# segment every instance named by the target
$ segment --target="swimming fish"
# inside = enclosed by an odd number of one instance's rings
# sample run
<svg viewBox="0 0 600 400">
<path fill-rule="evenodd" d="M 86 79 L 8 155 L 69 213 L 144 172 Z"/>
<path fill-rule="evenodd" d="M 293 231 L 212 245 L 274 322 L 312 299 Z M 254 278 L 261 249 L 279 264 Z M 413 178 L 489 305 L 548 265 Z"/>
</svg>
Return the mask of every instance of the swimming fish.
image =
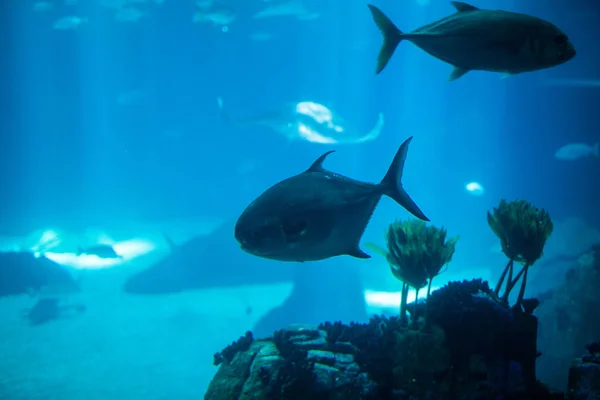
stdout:
<svg viewBox="0 0 600 400">
<path fill-rule="evenodd" d="M 208 3 L 197 3 L 198 9 L 193 17 L 193 23 L 199 23 L 210 22 L 216 26 L 224 26 L 232 24 L 237 18 L 236 12 L 230 6 L 217 2 L 212 2 Z"/>
<path fill-rule="evenodd" d="M 50 297 L 40 299 L 30 308 L 23 309 L 23 315 L 28 321 L 31 326 L 36 326 L 64 317 L 72 316 L 76 314 L 80 314 L 86 310 L 86 306 L 80 303 L 72 304 L 66 304 L 60 298 Z"/>
<path fill-rule="evenodd" d="M 247 125 L 255 125 L 269 128 L 290 140 L 299 140 L 322 144 L 350 144 L 361 143 L 374 140 L 379 136 L 384 124 L 384 113 L 378 113 L 378 119 L 374 127 L 367 132 L 362 132 L 329 108 L 322 104 L 310 101 L 305 101 L 286 104 L 280 108 L 247 118 L 238 120 L 233 120 L 223 113 L 223 102 L 220 97 L 218 101 L 219 107 L 227 122 L 242 126 Z"/>
<path fill-rule="evenodd" d="M 76 255 L 94 255 L 100 258 L 121 258 L 123 257 L 115 252 L 114 247 L 110 245 L 101 244 L 85 248 L 79 248 Z"/>
<path fill-rule="evenodd" d="M 88 22 L 88 19 L 75 16 L 66 16 L 56 20 L 53 24 L 53 29 L 58 30 L 75 30 L 79 28 L 83 24 Z"/>
<path fill-rule="evenodd" d="M 481 9 L 463 2 L 451 1 L 457 12 L 451 15 L 407 33 L 402 32 L 382 11 L 373 5 L 368 5 L 375 23 L 383 35 L 383 44 L 378 55 L 376 73 L 380 73 L 384 69 L 399 43 L 403 40 L 408 40 L 431 55 L 454 66 L 449 81 L 455 80 L 472 70 L 498 72 L 509 75 L 539 70 L 559 65 L 571 60 L 576 54 L 575 48 L 565 33 L 552 23 L 533 16 L 501 10 L 491 10 Z"/>
<path fill-rule="evenodd" d="M 327 156 L 334 151 L 329 151 L 318 158 L 306 171 L 278 183 L 264 192 L 247 207 L 236 222 L 234 235 L 244 251 L 259 257 L 275 260 L 300 262 L 321 260 L 340 255 L 348 255 L 358 258 L 366 259 L 371 257 L 359 248 L 359 242 L 368 223 L 383 194 L 389 196 L 415 216 L 428 222 L 428 219 L 404 189 L 401 182 L 406 156 L 412 137 L 409 137 L 399 148 L 385 176 L 379 184 L 361 182 L 324 169 L 322 165 Z"/>
<path fill-rule="evenodd" d="M 600 143 L 597 143 L 592 146 L 584 143 L 572 143 L 562 147 L 555 152 L 555 157 L 562 160 L 573 160 L 583 158 L 590 156 L 599 157 L 599 149 Z"/>
</svg>

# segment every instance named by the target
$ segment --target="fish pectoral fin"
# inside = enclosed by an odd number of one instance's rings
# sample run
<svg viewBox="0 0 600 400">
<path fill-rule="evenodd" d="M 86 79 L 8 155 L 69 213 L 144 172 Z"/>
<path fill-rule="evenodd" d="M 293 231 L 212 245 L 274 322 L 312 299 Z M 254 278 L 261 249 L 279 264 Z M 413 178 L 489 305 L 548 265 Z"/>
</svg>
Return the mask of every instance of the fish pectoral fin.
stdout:
<svg viewBox="0 0 600 400">
<path fill-rule="evenodd" d="M 363 251 L 357 246 L 348 251 L 346 254 L 356 258 L 364 259 L 368 259 L 372 257 Z"/>
<path fill-rule="evenodd" d="M 516 73 L 502 73 L 500 77 L 500 79 L 505 79 L 510 77 L 514 75 L 516 75 Z"/>
<path fill-rule="evenodd" d="M 479 10 L 480 9 L 474 6 L 463 2 L 455 1 L 451 1 L 451 4 L 456 8 L 457 12 L 462 12 Z"/>
<path fill-rule="evenodd" d="M 449 77 L 449 81 L 453 81 L 457 79 L 458 79 L 464 75 L 469 72 L 469 70 L 464 68 L 458 67 L 454 67 Z"/>
<path fill-rule="evenodd" d="M 364 245 L 370 250 L 371 250 L 384 257 L 388 257 L 388 253 L 385 248 L 382 247 L 374 243 L 370 242 L 369 242 Z"/>
</svg>

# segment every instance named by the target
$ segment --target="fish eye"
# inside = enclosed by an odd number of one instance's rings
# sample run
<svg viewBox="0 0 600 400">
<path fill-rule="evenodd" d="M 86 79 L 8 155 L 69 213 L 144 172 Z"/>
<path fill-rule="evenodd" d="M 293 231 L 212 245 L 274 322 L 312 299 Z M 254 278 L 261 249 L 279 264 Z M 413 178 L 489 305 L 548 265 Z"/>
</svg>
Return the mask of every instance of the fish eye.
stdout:
<svg viewBox="0 0 600 400">
<path fill-rule="evenodd" d="M 554 39 L 555 44 L 562 46 L 567 44 L 568 42 L 568 38 L 567 36 L 563 34 L 558 34 Z"/>
</svg>

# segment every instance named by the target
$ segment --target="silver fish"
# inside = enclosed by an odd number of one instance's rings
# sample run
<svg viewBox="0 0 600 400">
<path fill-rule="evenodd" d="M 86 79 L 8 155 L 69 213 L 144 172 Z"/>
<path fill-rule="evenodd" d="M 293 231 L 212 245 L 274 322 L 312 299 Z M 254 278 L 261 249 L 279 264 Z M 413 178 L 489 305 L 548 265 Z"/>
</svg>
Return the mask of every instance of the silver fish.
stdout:
<svg viewBox="0 0 600 400">
<path fill-rule="evenodd" d="M 428 222 L 428 219 L 404 189 L 401 180 L 406 157 L 412 136 L 400 146 L 385 176 L 379 184 L 361 182 L 324 169 L 322 163 L 332 151 L 326 152 L 313 163 L 308 170 L 278 183 L 265 191 L 246 208 L 236 223 L 234 236 L 244 251 L 259 257 L 273 260 L 299 262 L 321 260 L 341 255 L 347 255 L 364 259 L 371 257 L 359 248 L 359 242 L 376 207 L 383 195 L 389 196 L 416 217 Z"/>
</svg>

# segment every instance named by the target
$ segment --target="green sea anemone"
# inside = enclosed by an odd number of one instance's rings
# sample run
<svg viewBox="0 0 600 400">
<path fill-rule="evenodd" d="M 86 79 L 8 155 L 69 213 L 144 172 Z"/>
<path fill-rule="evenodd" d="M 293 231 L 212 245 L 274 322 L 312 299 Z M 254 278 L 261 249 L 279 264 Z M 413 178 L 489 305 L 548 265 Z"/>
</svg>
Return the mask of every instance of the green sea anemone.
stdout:
<svg viewBox="0 0 600 400">
<path fill-rule="evenodd" d="M 446 240 L 447 232 L 445 228 L 439 228 L 427 224 L 424 220 L 410 219 L 405 221 L 396 221 L 389 226 L 386 233 L 387 250 L 380 251 L 386 258 L 394 276 L 403 283 L 402 294 L 400 309 L 401 318 L 405 318 L 406 312 L 406 304 L 409 288 L 415 288 L 417 300 L 419 291 L 427 286 L 427 297 L 429 295 L 433 278 L 441 273 L 442 268 L 451 261 L 459 236 Z M 414 322 L 417 318 L 412 315 Z"/>
<path fill-rule="evenodd" d="M 519 200 L 508 202 L 502 199 L 498 207 L 487 213 L 488 224 L 495 234 L 500 240 L 502 251 L 509 259 L 507 264 L 495 288 L 494 292 L 497 297 L 508 274 L 504 293 L 501 299 L 506 305 L 511 291 L 522 277 L 521 286 L 516 305 L 521 306 L 526 286 L 528 269 L 543 255 L 543 249 L 546 242 L 553 230 L 553 224 L 547 211 L 536 207 L 525 201 Z M 523 264 L 521 271 L 513 278 L 514 261 Z"/>
</svg>

